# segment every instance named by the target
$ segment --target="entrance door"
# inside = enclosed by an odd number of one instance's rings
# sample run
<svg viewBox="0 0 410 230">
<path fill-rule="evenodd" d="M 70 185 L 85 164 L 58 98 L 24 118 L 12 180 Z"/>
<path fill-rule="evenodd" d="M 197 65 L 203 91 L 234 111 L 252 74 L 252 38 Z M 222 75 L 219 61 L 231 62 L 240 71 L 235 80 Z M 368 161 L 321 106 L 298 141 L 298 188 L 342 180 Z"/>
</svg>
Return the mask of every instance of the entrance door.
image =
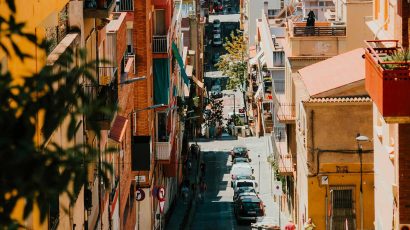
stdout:
<svg viewBox="0 0 410 230">
<path fill-rule="evenodd" d="M 334 230 L 356 229 L 356 217 L 355 210 L 354 191 L 354 187 L 346 187 L 331 187 L 331 207 L 330 226 L 330 230 Z"/>
</svg>

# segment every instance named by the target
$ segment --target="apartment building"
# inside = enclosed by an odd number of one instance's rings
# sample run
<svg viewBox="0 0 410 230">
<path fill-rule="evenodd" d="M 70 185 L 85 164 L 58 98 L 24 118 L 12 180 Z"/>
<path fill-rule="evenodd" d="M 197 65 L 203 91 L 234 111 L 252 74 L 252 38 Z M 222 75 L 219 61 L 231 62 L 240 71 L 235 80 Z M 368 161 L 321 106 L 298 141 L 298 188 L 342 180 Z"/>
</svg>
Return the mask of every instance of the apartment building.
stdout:
<svg viewBox="0 0 410 230">
<path fill-rule="evenodd" d="M 298 224 L 302 225 L 308 218 L 312 218 L 317 227 L 321 229 L 343 229 L 346 225 L 352 229 L 372 229 L 374 217 L 372 213 L 374 209 L 373 202 L 373 176 L 373 151 L 370 143 L 357 143 L 356 139 L 357 135 L 372 137 L 372 114 L 371 103 L 364 86 L 364 73 L 362 53 L 362 49 L 360 48 L 330 58 L 303 68 L 294 76 L 296 116 L 297 176 L 297 208 Z"/>
<path fill-rule="evenodd" d="M 410 225 L 410 214 L 408 193 L 409 193 L 407 163 L 409 161 L 407 152 L 409 143 L 408 139 L 409 129 L 409 102 L 403 98 L 408 98 L 409 86 L 406 80 L 409 74 L 408 63 L 405 58 L 392 58 L 395 53 L 399 54 L 409 47 L 409 3 L 405 1 L 394 2 L 390 1 L 373 1 L 373 17 L 366 23 L 373 34 L 372 40 L 368 41 L 365 51 L 366 88 L 373 101 L 373 146 L 374 150 L 375 190 L 375 229 L 408 229 Z M 385 62 L 391 60 L 397 64 L 391 65 Z"/>
</svg>

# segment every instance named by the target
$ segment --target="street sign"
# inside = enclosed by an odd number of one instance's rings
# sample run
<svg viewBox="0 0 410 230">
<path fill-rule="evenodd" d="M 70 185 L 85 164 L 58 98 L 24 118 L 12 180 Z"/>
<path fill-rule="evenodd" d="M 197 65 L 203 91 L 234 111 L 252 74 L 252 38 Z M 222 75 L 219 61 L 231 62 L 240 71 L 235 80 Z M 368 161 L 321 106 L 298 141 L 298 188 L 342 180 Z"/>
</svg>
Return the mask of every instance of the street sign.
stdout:
<svg viewBox="0 0 410 230">
<path fill-rule="evenodd" d="M 146 181 L 146 176 L 135 176 L 135 181 L 138 183 L 142 182 L 143 183 L 147 182 Z"/>
<path fill-rule="evenodd" d="M 321 184 L 324 185 L 328 185 L 329 183 L 328 176 L 322 176 L 321 179 Z"/>
<path fill-rule="evenodd" d="M 140 188 L 137 188 L 136 190 L 136 194 L 135 196 L 137 201 L 141 201 L 144 200 L 145 196 L 145 192 Z"/>
<path fill-rule="evenodd" d="M 165 200 L 161 200 L 159 201 L 160 213 L 163 214 L 164 212 Z"/>
<path fill-rule="evenodd" d="M 165 188 L 161 186 L 160 188 L 159 186 L 158 193 L 158 200 L 163 201 L 161 200 L 165 200 Z"/>
<path fill-rule="evenodd" d="M 274 181 L 273 186 L 273 195 L 276 195 L 281 196 L 283 192 L 282 189 L 282 185 L 281 181 Z"/>
</svg>

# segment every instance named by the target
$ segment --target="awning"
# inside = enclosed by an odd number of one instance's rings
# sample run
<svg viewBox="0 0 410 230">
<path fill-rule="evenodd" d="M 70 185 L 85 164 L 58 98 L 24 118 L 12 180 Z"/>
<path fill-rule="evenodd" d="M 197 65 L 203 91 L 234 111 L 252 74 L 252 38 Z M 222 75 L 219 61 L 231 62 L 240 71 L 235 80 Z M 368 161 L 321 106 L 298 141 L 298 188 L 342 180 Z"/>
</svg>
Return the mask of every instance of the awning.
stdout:
<svg viewBox="0 0 410 230">
<path fill-rule="evenodd" d="M 251 58 L 249 62 L 250 65 L 256 65 L 258 63 L 258 59 L 263 55 L 263 51 L 261 50 L 260 50 L 255 57 Z"/>
<path fill-rule="evenodd" d="M 201 88 L 203 89 L 204 87 L 204 83 L 202 82 L 194 76 L 192 76 L 192 79 L 195 83 L 197 85 Z"/>
<path fill-rule="evenodd" d="M 180 55 L 177 47 L 175 43 L 173 41 L 172 45 L 172 49 L 174 57 L 176 58 L 181 70 L 181 75 L 185 84 L 189 86 L 189 79 L 185 70 L 185 69 L 181 55 Z"/>
<path fill-rule="evenodd" d="M 109 138 L 119 143 L 123 141 L 122 140 L 124 136 L 128 122 L 128 119 L 122 116 L 116 116 L 116 117 L 112 126 L 109 133 Z"/>
<path fill-rule="evenodd" d="M 167 58 L 160 58 L 158 59 L 154 59 L 153 61 L 154 79 L 154 100 L 155 104 L 167 104 L 169 103 L 169 99 L 170 77 L 170 68 L 169 59 Z"/>
</svg>

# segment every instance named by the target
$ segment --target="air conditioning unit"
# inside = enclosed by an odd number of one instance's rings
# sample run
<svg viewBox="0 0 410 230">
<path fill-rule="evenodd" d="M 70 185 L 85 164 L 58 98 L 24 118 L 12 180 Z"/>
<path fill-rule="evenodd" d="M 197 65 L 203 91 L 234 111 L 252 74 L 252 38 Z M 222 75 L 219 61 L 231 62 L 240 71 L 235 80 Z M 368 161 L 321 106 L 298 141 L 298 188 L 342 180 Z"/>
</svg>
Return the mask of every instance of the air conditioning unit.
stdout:
<svg viewBox="0 0 410 230">
<path fill-rule="evenodd" d="M 410 224 L 400 224 L 399 230 L 410 230 Z"/>
</svg>

